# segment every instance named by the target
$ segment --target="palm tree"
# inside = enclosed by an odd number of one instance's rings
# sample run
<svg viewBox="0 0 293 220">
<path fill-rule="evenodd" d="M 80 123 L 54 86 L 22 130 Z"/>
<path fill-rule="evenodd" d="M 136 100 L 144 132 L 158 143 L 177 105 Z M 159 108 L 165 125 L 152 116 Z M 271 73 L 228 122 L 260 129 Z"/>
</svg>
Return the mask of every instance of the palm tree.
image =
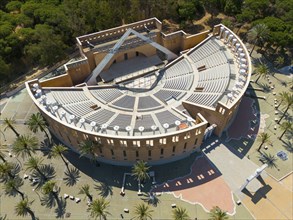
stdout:
<svg viewBox="0 0 293 220">
<path fill-rule="evenodd" d="M 260 78 L 260 77 L 264 78 L 270 73 L 269 70 L 269 69 L 266 64 L 260 63 L 262 64 L 259 64 L 256 68 L 255 75 L 259 76 L 258 77 L 255 82 L 256 84 Z"/>
<path fill-rule="evenodd" d="M 259 151 L 260 151 L 261 148 L 264 143 L 268 143 L 269 142 L 269 138 L 270 138 L 269 134 L 265 132 L 263 132 L 259 134 L 258 137 L 261 143 L 258 149 L 256 150 Z"/>
<path fill-rule="evenodd" d="M 22 198 L 22 200 L 26 199 L 24 197 L 24 193 L 19 190 L 19 189 L 23 184 L 23 180 L 19 177 L 18 176 L 13 179 L 8 180 L 4 185 L 4 190 L 6 194 L 11 195 L 15 195 L 15 193 L 18 193 Z"/>
<path fill-rule="evenodd" d="M 0 177 L 1 181 L 4 181 L 5 182 L 9 180 L 10 179 L 12 179 L 16 176 L 13 174 L 13 170 L 15 166 L 13 166 L 15 165 L 9 162 L 5 162 L 0 164 Z"/>
<path fill-rule="evenodd" d="M 279 124 L 284 117 L 287 113 L 287 112 L 292 105 L 293 103 L 293 93 L 287 93 L 287 95 L 285 95 L 284 100 L 284 102 L 282 102 L 282 105 L 286 106 L 286 108 L 281 118 L 279 119 L 278 124 Z"/>
<path fill-rule="evenodd" d="M 16 156 L 17 156 L 21 155 L 23 158 L 29 156 L 31 156 L 31 153 L 34 153 L 38 146 L 38 140 L 36 137 L 32 137 L 29 135 L 22 135 L 18 137 L 17 138 L 13 144 L 12 148 L 12 152 L 16 154 Z"/>
<path fill-rule="evenodd" d="M 259 158 L 262 162 L 267 164 L 269 168 L 270 167 L 273 168 L 273 167 L 277 167 L 276 163 L 277 159 L 274 155 L 269 154 L 265 152 L 260 152 Z"/>
<path fill-rule="evenodd" d="M 136 205 L 135 207 L 135 209 L 134 213 L 135 215 L 134 219 L 141 220 L 153 219 L 152 218 L 152 214 L 153 210 L 150 209 L 150 206 L 146 205 L 143 203 Z"/>
<path fill-rule="evenodd" d="M 132 174 L 135 178 L 136 180 L 144 182 L 142 181 L 148 180 L 149 176 L 148 172 L 150 168 L 151 167 L 147 166 L 147 163 L 143 161 L 137 161 L 137 163 L 133 166 L 132 170 Z"/>
<path fill-rule="evenodd" d="M 281 130 L 283 130 L 283 132 L 279 138 L 280 139 L 282 139 L 283 135 L 288 131 L 292 131 L 293 130 L 293 126 L 292 121 L 287 121 L 283 122 L 280 126 Z"/>
<path fill-rule="evenodd" d="M 60 204 L 60 201 L 58 195 L 59 190 L 57 189 L 56 182 L 54 181 L 49 181 L 45 183 L 42 187 L 42 192 L 44 195 L 44 196 L 42 200 L 42 205 L 46 205 L 48 206 L 46 197 L 50 197 L 49 198 L 53 197 L 53 198 L 56 202 L 59 208 Z"/>
<path fill-rule="evenodd" d="M 46 136 L 49 141 L 49 136 L 47 132 L 46 133 L 47 124 L 42 115 L 38 112 L 39 113 L 33 114 L 31 115 L 27 122 L 29 129 L 35 133 L 39 130 L 45 133 Z"/>
<path fill-rule="evenodd" d="M 28 215 L 28 214 L 30 215 L 32 220 L 35 220 L 36 218 L 34 212 L 31 210 L 30 205 L 34 202 L 29 202 L 28 199 L 25 199 L 20 201 L 16 204 L 15 208 L 15 212 L 17 216 L 21 216 L 24 217 Z"/>
<path fill-rule="evenodd" d="M 66 165 L 67 169 L 69 169 L 68 167 L 68 163 L 64 158 L 62 154 L 66 153 L 68 150 L 68 148 L 61 144 L 57 145 L 54 145 L 51 150 L 51 153 L 54 158 L 59 157 L 61 158 L 65 165 Z"/>
<path fill-rule="evenodd" d="M 6 118 L 4 119 L 4 123 L 5 127 L 4 130 L 5 132 L 7 128 L 11 129 L 15 134 L 18 138 L 20 135 L 16 130 L 14 127 L 15 121 L 15 120 L 11 118 Z"/>
<path fill-rule="evenodd" d="M 80 157 L 87 156 L 85 155 L 90 155 L 90 158 L 91 162 L 95 161 L 96 156 L 95 151 L 96 147 L 100 147 L 96 143 L 90 140 L 87 140 L 83 142 L 79 145 L 80 149 Z"/>
<path fill-rule="evenodd" d="M 250 53 L 250 56 L 255 48 L 255 46 L 259 43 L 264 43 L 264 39 L 268 36 L 269 32 L 267 25 L 263 24 L 257 24 L 249 31 L 247 37 L 248 37 L 248 41 L 253 42 L 254 45 Z"/>
<path fill-rule="evenodd" d="M 91 196 L 89 189 L 90 191 L 90 186 L 87 184 L 83 185 L 82 185 L 78 194 L 82 194 L 86 195 L 86 198 L 87 196 L 89 202 L 92 203 L 93 198 L 92 195 Z"/>
<path fill-rule="evenodd" d="M 210 210 L 210 216 L 209 220 L 225 220 L 229 219 L 227 213 L 219 208 L 218 206 L 214 207 Z"/>
<path fill-rule="evenodd" d="M 284 57 L 278 56 L 274 62 L 274 64 L 278 67 L 282 66 L 284 63 Z"/>
<path fill-rule="evenodd" d="M 47 180 L 47 177 L 41 172 L 40 168 L 42 165 L 43 159 L 39 157 L 30 157 L 26 163 L 24 164 L 27 166 L 27 170 L 31 170 L 29 171 L 35 170 L 41 175 L 44 180 Z"/>
<path fill-rule="evenodd" d="M 106 220 L 107 215 L 111 215 L 110 214 L 107 210 L 107 209 L 109 206 L 109 202 L 107 201 L 103 198 L 99 198 L 99 199 L 94 200 L 90 205 L 87 211 L 91 212 L 90 213 L 90 216 L 96 219 L 99 218 L 101 220 Z"/>
<path fill-rule="evenodd" d="M 188 214 L 186 209 L 185 208 L 177 207 L 177 208 L 172 210 L 172 216 L 174 220 L 189 220 L 190 218 Z"/>
</svg>

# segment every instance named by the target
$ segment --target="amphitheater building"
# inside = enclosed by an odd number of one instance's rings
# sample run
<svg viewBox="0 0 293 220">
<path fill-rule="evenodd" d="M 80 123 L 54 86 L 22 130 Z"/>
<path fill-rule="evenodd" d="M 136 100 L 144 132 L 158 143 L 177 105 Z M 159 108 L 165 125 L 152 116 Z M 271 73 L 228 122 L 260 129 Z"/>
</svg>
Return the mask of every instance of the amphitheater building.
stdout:
<svg viewBox="0 0 293 220">
<path fill-rule="evenodd" d="M 166 34 L 162 33 L 162 24 L 156 17 L 145 20 L 82 36 L 76 38 L 80 56 L 65 64 L 66 73 L 43 81 L 38 79 L 26 82 L 26 87 L 33 101 L 49 124 L 50 131 L 64 144 L 77 152 L 81 143 L 88 140 L 95 144 L 95 154 L 98 161 L 122 165 L 130 165 L 139 160 L 144 160 L 151 164 L 167 163 L 187 156 L 195 151 L 199 151 L 202 143 L 213 134 L 220 137 L 233 119 L 251 78 L 251 63 L 249 54 L 245 46 L 238 36 L 222 24 L 216 25 L 213 30 L 191 35 L 181 31 Z"/>
</svg>

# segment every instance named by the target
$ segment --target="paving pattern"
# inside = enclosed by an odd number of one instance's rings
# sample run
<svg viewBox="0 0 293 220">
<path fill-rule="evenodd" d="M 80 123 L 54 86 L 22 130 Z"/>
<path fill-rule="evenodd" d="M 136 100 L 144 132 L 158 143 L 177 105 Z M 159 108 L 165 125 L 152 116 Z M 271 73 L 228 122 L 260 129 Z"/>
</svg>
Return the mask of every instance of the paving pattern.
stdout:
<svg viewBox="0 0 293 220">
<path fill-rule="evenodd" d="M 162 193 L 168 193 L 172 194 L 176 197 L 191 204 L 200 204 L 207 212 L 214 207 L 212 206 L 218 206 L 222 209 L 227 211 L 230 214 L 234 214 L 235 210 L 235 204 L 233 200 L 233 196 L 229 187 L 221 176 L 221 174 L 209 161 L 205 156 L 200 156 L 202 157 L 197 158 L 191 167 L 191 171 L 188 175 L 171 180 L 159 185 L 156 185 L 152 190 L 153 192 Z"/>
</svg>

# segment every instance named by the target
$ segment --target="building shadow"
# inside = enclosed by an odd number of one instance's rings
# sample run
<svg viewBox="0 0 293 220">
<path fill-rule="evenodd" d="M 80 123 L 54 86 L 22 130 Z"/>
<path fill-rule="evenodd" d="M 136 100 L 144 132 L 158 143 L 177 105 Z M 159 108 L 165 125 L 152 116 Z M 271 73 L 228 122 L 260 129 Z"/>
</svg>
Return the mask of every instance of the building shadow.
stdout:
<svg viewBox="0 0 293 220">
<path fill-rule="evenodd" d="M 216 167 L 205 155 L 201 155 L 195 159 L 193 164 L 191 166 L 188 174 L 181 176 L 177 175 L 177 177 L 173 179 L 170 179 L 160 184 L 156 185 L 152 188 L 151 192 L 157 192 L 178 191 L 198 186 L 204 184 L 213 180 L 217 178 L 223 174 L 216 168 Z"/>
<path fill-rule="evenodd" d="M 224 134 L 222 135 L 221 140 L 227 147 L 228 149 L 238 157 L 241 158 L 245 157 L 251 148 L 256 139 L 260 126 L 260 107 L 257 98 L 251 98 L 256 96 L 255 92 L 253 89 L 249 91 L 248 97 L 244 97 L 241 102 L 237 113 L 232 123 Z"/>
</svg>

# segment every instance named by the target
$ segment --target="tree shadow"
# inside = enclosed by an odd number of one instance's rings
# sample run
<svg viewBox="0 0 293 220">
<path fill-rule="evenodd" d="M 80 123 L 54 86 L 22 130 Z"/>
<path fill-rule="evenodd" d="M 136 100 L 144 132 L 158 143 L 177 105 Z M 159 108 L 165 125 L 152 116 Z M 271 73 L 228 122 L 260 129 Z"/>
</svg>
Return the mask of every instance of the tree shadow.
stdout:
<svg viewBox="0 0 293 220">
<path fill-rule="evenodd" d="M 212 27 L 216 25 L 221 23 L 222 19 L 220 18 L 213 17 L 215 18 L 210 18 L 207 22 L 207 24 L 211 27 Z"/>
<path fill-rule="evenodd" d="M 58 206 L 55 210 L 56 218 L 63 218 L 66 212 L 66 200 L 62 198 L 59 200 L 59 202 Z"/>
<path fill-rule="evenodd" d="M 43 154 L 43 156 L 48 156 L 46 157 L 51 158 L 50 151 L 51 153 L 51 146 L 50 142 L 46 139 L 45 140 L 41 142 L 40 147 L 40 149 L 39 149 Z"/>
<path fill-rule="evenodd" d="M 289 141 L 281 141 L 283 142 L 283 146 L 288 152 L 293 153 L 293 142 Z"/>
<path fill-rule="evenodd" d="M 43 177 L 40 173 L 35 170 L 32 173 L 32 179 L 29 179 L 32 181 L 31 185 L 35 187 L 37 189 L 41 188 L 44 184 L 46 182 L 54 178 L 56 174 L 55 168 L 52 165 L 48 164 L 44 164 L 46 165 L 42 165 L 39 169 L 44 175 L 46 178 Z"/>
<path fill-rule="evenodd" d="M 41 205 L 46 207 L 49 208 L 55 207 L 57 202 L 56 201 L 53 195 L 51 194 L 47 194 L 49 195 L 44 195 L 41 199 Z"/>
<path fill-rule="evenodd" d="M 158 203 L 160 203 L 160 200 L 159 200 L 157 195 L 155 193 L 149 192 L 151 193 L 145 193 L 143 194 L 143 198 L 140 199 L 143 200 L 143 201 L 148 203 L 148 204 L 153 206 L 156 207 L 157 207 Z"/>
<path fill-rule="evenodd" d="M 186 25 L 183 30 L 186 32 L 190 34 L 196 34 L 203 30 L 204 30 L 204 26 L 200 25 L 188 24 L 190 25 Z"/>
<path fill-rule="evenodd" d="M 105 198 L 106 197 L 110 195 L 111 197 L 113 194 L 112 186 L 109 185 L 103 182 L 99 182 L 99 186 L 98 184 L 94 185 L 94 189 L 98 190 L 99 191 L 99 195 Z"/>
<path fill-rule="evenodd" d="M 258 86 L 263 89 L 263 92 L 267 93 L 271 92 L 271 88 L 269 84 L 267 83 L 260 83 L 259 81 Z"/>
<path fill-rule="evenodd" d="M 74 168 L 68 168 L 65 172 L 65 177 L 63 179 L 65 183 L 67 186 L 71 186 L 75 185 L 80 177 L 80 171 L 78 169 Z"/>
</svg>

